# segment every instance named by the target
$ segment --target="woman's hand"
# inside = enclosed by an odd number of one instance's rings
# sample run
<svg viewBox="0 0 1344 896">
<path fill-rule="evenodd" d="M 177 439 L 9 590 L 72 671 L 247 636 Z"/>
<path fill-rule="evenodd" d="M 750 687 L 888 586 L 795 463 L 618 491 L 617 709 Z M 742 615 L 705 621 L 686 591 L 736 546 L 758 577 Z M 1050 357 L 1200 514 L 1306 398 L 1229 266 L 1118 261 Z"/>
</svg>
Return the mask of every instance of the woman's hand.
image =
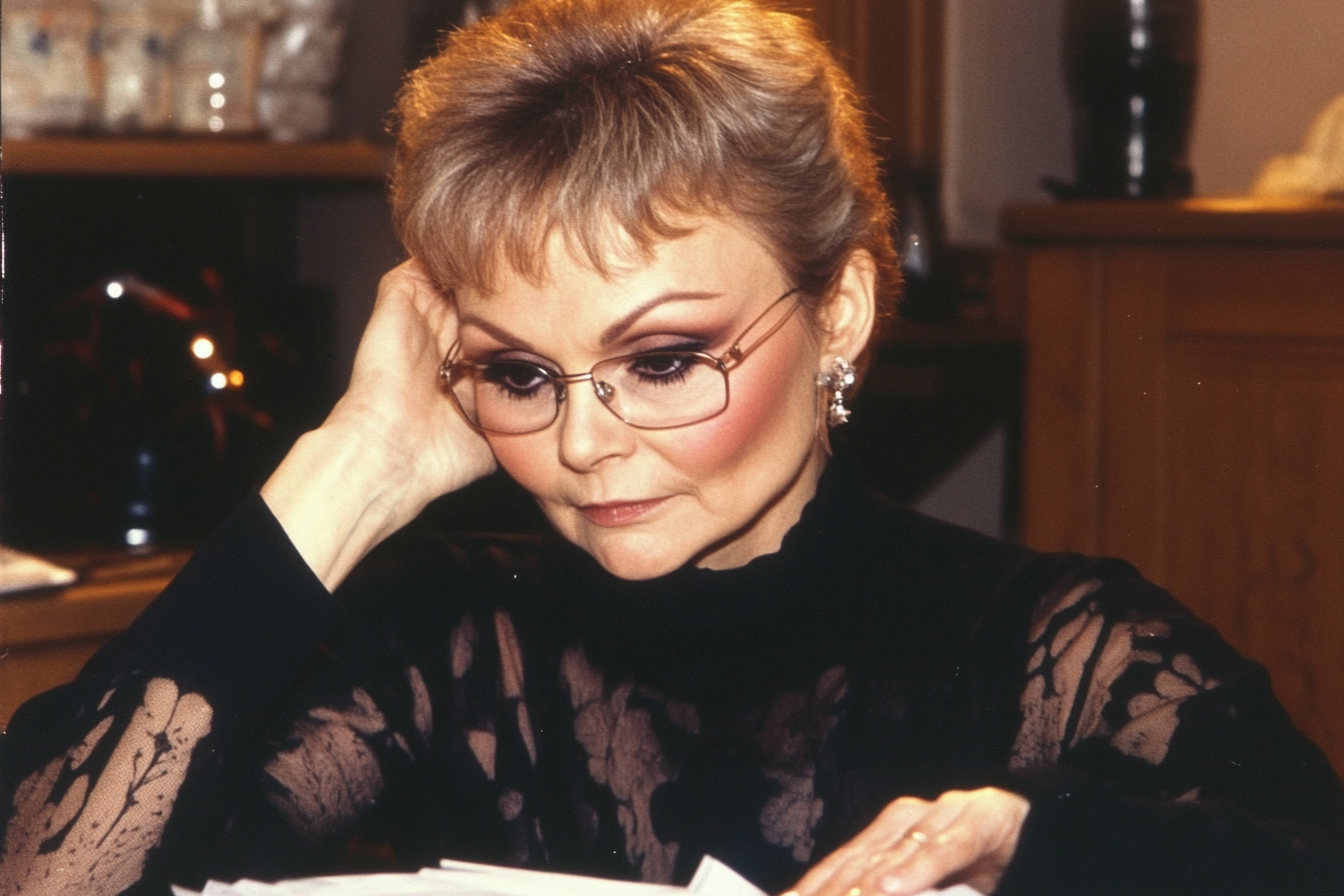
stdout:
<svg viewBox="0 0 1344 896">
<path fill-rule="evenodd" d="M 485 440 L 465 422 L 437 375 L 438 368 L 457 336 L 457 311 L 450 301 L 436 290 L 417 261 L 401 263 L 383 277 L 371 319 L 360 341 L 349 386 L 323 426 L 349 432 L 413 479 L 408 485 L 419 504 L 415 512 L 440 495 L 456 490 L 495 470 L 495 460 Z"/>
<path fill-rule="evenodd" d="M 872 824 L 813 868 L 790 893 L 800 896 L 883 896 L 913 894 L 932 887 L 964 883 L 984 893 L 992 893 L 1013 855 L 1030 805 L 1023 797 L 995 788 L 985 788 L 973 791 L 948 791 L 933 802 L 905 796 L 888 805 Z"/>
<path fill-rule="evenodd" d="M 410 260 L 383 276 L 374 310 L 360 343 L 348 389 L 320 428 L 301 437 L 260 493 L 306 562 L 329 589 L 333 589 L 370 549 L 413 518 L 430 501 L 492 472 L 496 464 L 487 442 L 463 420 L 436 373 L 457 335 L 457 311 L 433 286 L 418 263 Z"/>
</svg>

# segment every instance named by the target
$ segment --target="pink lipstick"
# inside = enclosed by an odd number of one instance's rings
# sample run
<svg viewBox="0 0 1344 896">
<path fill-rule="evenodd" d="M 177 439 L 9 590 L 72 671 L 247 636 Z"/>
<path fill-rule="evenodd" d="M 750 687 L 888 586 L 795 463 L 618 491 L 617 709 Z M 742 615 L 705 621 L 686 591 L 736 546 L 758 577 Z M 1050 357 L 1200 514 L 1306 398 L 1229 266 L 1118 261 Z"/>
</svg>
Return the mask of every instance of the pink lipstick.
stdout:
<svg viewBox="0 0 1344 896">
<path fill-rule="evenodd" d="M 606 527 L 622 526 L 637 521 L 665 502 L 665 498 L 644 501 L 618 502 L 584 505 L 579 508 L 588 520 L 596 525 Z"/>
</svg>

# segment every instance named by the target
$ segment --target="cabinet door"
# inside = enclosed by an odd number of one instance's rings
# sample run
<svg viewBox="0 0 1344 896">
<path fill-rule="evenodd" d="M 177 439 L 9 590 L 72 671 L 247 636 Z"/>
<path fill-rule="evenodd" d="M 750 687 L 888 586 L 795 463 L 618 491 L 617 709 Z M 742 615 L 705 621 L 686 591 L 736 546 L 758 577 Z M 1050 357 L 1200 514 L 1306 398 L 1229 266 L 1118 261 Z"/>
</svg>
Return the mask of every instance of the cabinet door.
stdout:
<svg viewBox="0 0 1344 896">
<path fill-rule="evenodd" d="M 1034 547 L 1124 556 L 1215 626 L 1241 651 L 1269 666 L 1278 695 L 1299 725 L 1344 769 L 1344 370 L 1344 248 L 1115 246 L 1034 250 L 1029 262 L 1029 373 L 1024 508 L 1024 540 Z"/>
</svg>

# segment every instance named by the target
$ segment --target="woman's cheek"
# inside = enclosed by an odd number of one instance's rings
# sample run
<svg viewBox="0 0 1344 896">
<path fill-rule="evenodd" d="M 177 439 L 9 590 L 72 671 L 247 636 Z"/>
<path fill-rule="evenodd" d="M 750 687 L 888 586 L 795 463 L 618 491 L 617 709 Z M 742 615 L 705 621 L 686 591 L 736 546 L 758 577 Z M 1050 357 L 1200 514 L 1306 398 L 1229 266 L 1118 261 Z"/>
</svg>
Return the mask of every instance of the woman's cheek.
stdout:
<svg viewBox="0 0 1344 896">
<path fill-rule="evenodd" d="M 547 464 L 545 458 L 554 456 L 553 449 L 549 455 L 538 445 L 535 436 L 509 436 L 487 435 L 487 440 L 500 466 L 528 492 L 544 497 L 548 492 L 549 479 L 554 476 L 554 463 Z"/>
<path fill-rule="evenodd" d="M 664 456 L 675 460 L 677 467 L 705 476 L 728 471 L 739 463 L 753 458 L 759 452 L 774 452 L 786 446 L 778 440 L 800 422 L 790 419 L 801 413 L 811 416 L 785 385 L 788 376 L 772 376 L 764 368 L 759 376 L 738 375 L 733 378 L 729 406 L 722 414 L 701 424 L 669 431 Z"/>
</svg>

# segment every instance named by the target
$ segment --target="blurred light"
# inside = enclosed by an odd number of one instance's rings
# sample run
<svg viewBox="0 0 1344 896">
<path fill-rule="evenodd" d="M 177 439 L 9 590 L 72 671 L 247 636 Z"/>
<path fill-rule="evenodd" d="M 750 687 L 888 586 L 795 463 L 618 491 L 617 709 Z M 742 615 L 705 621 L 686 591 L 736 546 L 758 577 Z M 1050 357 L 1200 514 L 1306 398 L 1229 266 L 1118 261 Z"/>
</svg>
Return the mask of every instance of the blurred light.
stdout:
<svg viewBox="0 0 1344 896">
<path fill-rule="evenodd" d="M 204 360 L 213 356 L 215 349 L 214 344 L 208 337 L 198 337 L 192 342 L 191 349 L 192 353 L 198 358 Z"/>
<path fill-rule="evenodd" d="M 128 546 L 135 547 L 145 546 L 150 541 L 150 532 L 146 529 L 137 527 L 126 530 L 124 537 L 125 542 Z"/>
<path fill-rule="evenodd" d="M 221 109 L 226 103 L 226 96 L 222 93 L 216 92 L 211 95 L 209 99 L 210 106 L 215 109 Z"/>
<path fill-rule="evenodd" d="M 216 72 L 209 75 L 208 79 L 208 83 L 211 88 L 217 90 L 223 87 L 225 83 L 225 77 L 221 72 Z"/>
<path fill-rule="evenodd" d="M 213 132 L 219 132 L 223 130 L 225 123 L 223 118 L 218 115 L 212 115 L 208 120 L 208 128 Z"/>
<path fill-rule="evenodd" d="M 244 382 L 244 375 L 240 370 L 234 369 L 228 375 L 228 380 L 229 384 L 235 387 L 241 387 Z"/>
<path fill-rule="evenodd" d="M 217 391 L 222 390 L 227 386 L 227 377 L 221 372 L 217 372 L 212 374 L 209 380 L 210 386 Z"/>
<path fill-rule="evenodd" d="M 124 295 L 125 291 L 124 287 L 122 283 L 114 280 L 109 282 L 106 286 L 105 291 L 107 296 L 112 299 L 118 299 Z"/>
</svg>

